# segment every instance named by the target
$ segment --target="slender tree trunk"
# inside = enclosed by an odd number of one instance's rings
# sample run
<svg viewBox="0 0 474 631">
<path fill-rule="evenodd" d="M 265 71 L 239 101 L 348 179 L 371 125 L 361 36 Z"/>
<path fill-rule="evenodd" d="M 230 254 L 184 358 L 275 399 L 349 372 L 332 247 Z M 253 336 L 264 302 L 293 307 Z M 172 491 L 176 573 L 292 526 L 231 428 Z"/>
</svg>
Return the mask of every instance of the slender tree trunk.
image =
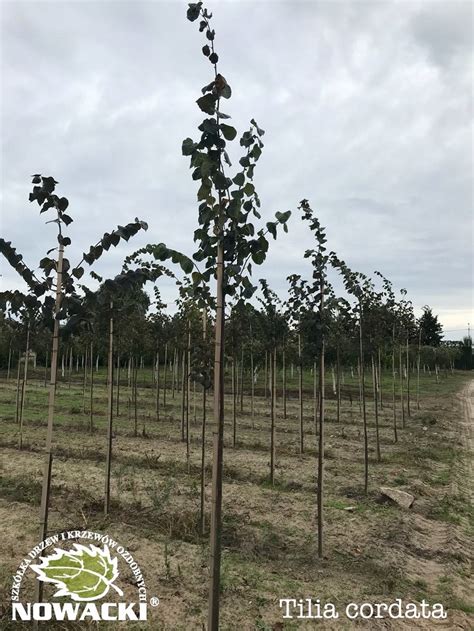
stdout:
<svg viewBox="0 0 474 631">
<path fill-rule="evenodd" d="M 418 345 L 417 362 L 417 408 L 419 411 L 420 407 L 420 370 L 421 348 L 421 328 L 420 326 L 419 333 Z"/>
<path fill-rule="evenodd" d="M 241 351 L 240 372 L 240 412 L 243 413 L 244 411 L 244 352 L 243 347 Z"/>
<path fill-rule="evenodd" d="M 374 403 L 375 424 L 376 430 L 376 443 L 377 461 L 381 463 L 380 437 L 379 439 L 379 418 L 378 407 L 377 384 L 377 370 L 376 363 L 373 354 L 371 358 L 372 368 L 373 391 Z"/>
<path fill-rule="evenodd" d="M 155 383 L 156 391 L 156 421 L 159 422 L 160 420 L 160 354 L 157 350 L 156 363 L 156 385 Z"/>
<path fill-rule="evenodd" d="M 85 353 L 84 369 L 83 376 L 83 413 L 86 414 L 86 399 L 87 377 L 88 355 L 88 347 L 86 344 Z"/>
<path fill-rule="evenodd" d="M 361 373 L 360 356 L 358 359 L 357 369 L 358 375 L 359 395 L 359 411 L 362 416 L 362 384 Z"/>
<path fill-rule="evenodd" d="M 314 419 L 315 437 L 318 437 L 319 432 L 318 423 L 319 400 L 318 391 L 318 379 L 317 364 L 314 360 L 313 367 L 313 413 Z"/>
<path fill-rule="evenodd" d="M 166 342 L 165 347 L 164 365 L 163 392 L 163 408 L 165 411 L 166 407 L 166 400 L 167 378 L 167 372 L 168 350 L 168 346 Z"/>
<path fill-rule="evenodd" d="M 117 350 L 117 367 L 116 390 L 116 416 L 118 417 L 120 414 L 120 373 L 121 367 L 120 344 L 120 337 L 119 339 L 119 346 Z"/>
<path fill-rule="evenodd" d="M 399 347 L 399 376 L 400 398 L 400 402 L 402 418 L 402 428 L 405 429 L 405 409 L 404 404 L 403 381 L 403 375 L 402 352 L 402 346 L 400 342 Z"/>
<path fill-rule="evenodd" d="M 107 414 L 108 418 L 107 431 L 106 462 L 105 490 L 104 501 L 104 514 L 108 515 L 110 507 L 110 482 L 111 472 L 112 450 L 113 424 L 113 393 L 114 389 L 113 374 L 113 351 L 114 331 L 113 308 L 113 304 L 111 301 L 110 306 L 109 332 L 108 367 L 108 399 Z"/>
<path fill-rule="evenodd" d="M 337 344 L 336 351 L 336 395 L 337 403 L 336 401 L 337 411 L 337 421 L 339 424 L 340 420 L 341 398 L 341 389 L 340 366 L 340 351 L 339 344 Z"/>
<path fill-rule="evenodd" d="M 275 441 L 275 408 L 276 376 L 276 349 L 274 348 L 272 352 L 269 353 L 270 367 L 271 391 L 270 396 L 271 404 L 270 408 L 271 426 L 270 449 L 270 483 L 274 485 L 275 473 L 276 448 Z"/>
<path fill-rule="evenodd" d="M 175 397 L 176 383 L 177 374 L 176 376 L 177 370 L 177 365 L 178 359 L 177 354 L 177 350 L 175 347 L 173 355 L 172 377 L 172 399 L 176 398 Z"/>
<path fill-rule="evenodd" d="M 189 423 L 190 403 L 191 374 L 191 333 L 190 324 L 188 320 L 187 350 L 186 373 L 186 455 L 188 474 L 190 473 L 190 427 Z"/>
<path fill-rule="evenodd" d="M 7 383 L 10 379 L 11 362 L 12 352 L 12 344 L 10 341 L 9 348 L 8 356 L 7 375 Z"/>
<path fill-rule="evenodd" d="M 395 357 L 395 327 L 394 325 L 392 336 L 392 397 L 393 419 L 394 441 L 396 444 L 398 441 L 397 425 L 396 410 L 396 380 Z"/>
<path fill-rule="evenodd" d="M 378 351 L 378 372 L 377 385 L 378 387 L 379 401 L 380 408 L 382 411 L 383 407 L 382 383 L 382 375 L 381 354 L 381 350 L 379 346 Z"/>
<path fill-rule="evenodd" d="M 186 354 L 183 350 L 182 357 L 182 373 L 181 380 L 182 378 L 181 389 L 181 441 L 184 442 L 186 441 L 186 385 L 186 366 L 185 368 L 186 360 Z"/>
<path fill-rule="evenodd" d="M 71 388 L 71 384 L 73 365 L 73 349 L 71 345 L 69 355 L 69 360 L 68 379 L 68 387 L 69 389 Z"/>
<path fill-rule="evenodd" d="M 89 430 L 92 435 L 93 432 L 93 397 L 94 385 L 93 362 L 93 341 L 90 344 L 90 409 L 89 411 L 90 415 Z"/>
<path fill-rule="evenodd" d="M 208 607 L 208 631 L 218 631 L 219 625 L 220 562 L 221 558 L 222 503 L 223 438 L 224 422 L 224 390 L 223 371 L 224 349 L 224 315 L 225 301 L 223 289 L 224 271 L 224 253 L 222 239 L 219 239 L 217 247 L 217 271 L 215 345 L 214 376 L 214 417 L 213 442 L 212 493 L 210 543 L 210 589 Z M 223 220 L 222 199 L 220 199 L 220 230 L 222 234 Z"/>
<path fill-rule="evenodd" d="M 300 454 L 304 454 L 304 429 L 303 406 L 303 365 L 302 360 L 301 337 L 301 333 L 298 333 L 298 350 L 299 372 L 299 417 L 300 439 Z"/>
<path fill-rule="evenodd" d="M 409 339 L 407 334 L 406 343 L 406 359 L 407 387 L 407 415 L 409 419 L 411 417 L 410 398 L 410 375 L 409 352 Z"/>
<path fill-rule="evenodd" d="M 205 536 L 205 480 L 206 482 L 205 471 L 206 443 L 206 409 L 207 389 L 206 384 L 208 372 L 207 361 L 206 363 L 203 376 L 202 405 L 201 445 L 201 486 L 200 509 L 201 534 Z M 203 346 L 206 347 L 207 333 L 207 313 L 204 308 L 202 318 L 202 328 Z"/>
<path fill-rule="evenodd" d="M 266 400 L 268 397 L 268 384 L 269 380 L 268 375 L 268 351 L 265 351 L 265 362 L 264 383 L 264 394 Z"/>
<path fill-rule="evenodd" d="M 322 328 L 321 347 L 319 361 L 319 411 L 318 444 L 317 504 L 318 553 L 318 557 L 322 560 L 324 551 L 323 540 L 323 520 L 324 472 L 324 436 L 325 414 L 325 342 L 323 329 Z M 319 307 L 320 318 L 321 322 L 323 321 L 324 309 L 324 281 L 321 277 L 321 295 Z"/>
<path fill-rule="evenodd" d="M 26 388 L 28 373 L 29 354 L 30 332 L 30 326 L 28 323 L 27 328 L 26 345 L 25 358 L 23 379 L 21 393 L 21 401 L 19 421 L 19 443 L 18 448 L 21 450 L 23 446 L 23 427 L 24 411 L 26 395 Z"/>
<path fill-rule="evenodd" d="M 368 492 L 368 473 L 369 465 L 368 442 L 368 436 L 365 393 L 365 377 L 364 356 L 363 339 L 362 306 L 360 303 L 359 335 L 360 372 L 361 394 L 361 399 L 363 420 L 364 442 L 364 491 L 366 495 Z"/>
<path fill-rule="evenodd" d="M 235 449 L 236 443 L 236 414 L 237 382 L 237 377 L 236 360 L 234 355 L 232 358 L 231 377 L 232 375 L 232 399 L 233 403 L 232 414 L 232 445 Z"/>
<path fill-rule="evenodd" d="M 251 414 L 252 430 L 255 426 L 254 419 L 254 405 L 255 383 L 254 366 L 253 343 L 253 339 L 252 328 L 250 324 L 250 337 L 251 341 L 250 356 L 250 362 L 251 384 Z"/>
<path fill-rule="evenodd" d="M 62 299 L 62 282 L 63 266 L 64 246 L 60 243 L 59 248 L 57 267 L 56 290 L 52 344 L 51 355 L 51 376 L 49 390 L 48 415 L 48 420 L 45 449 L 45 458 L 40 509 L 40 522 L 39 541 L 46 539 L 48 526 L 49 498 L 50 494 L 52 462 L 53 458 L 52 442 L 57 373 L 59 337 L 59 321 L 56 316 L 60 310 Z M 41 602 L 43 593 L 43 583 L 40 581 L 36 581 L 36 602 Z"/>
<path fill-rule="evenodd" d="M 133 359 L 133 393 L 134 415 L 134 437 L 138 437 L 138 400 L 137 402 L 138 396 L 138 362 L 136 356 Z"/>
<path fill-rule="evenodd" d="M 282 379 L 283 401 L 283 417 L 286 421 L 287 417 L 287 393 L 286 376 L 287 378 L 286 371 L 286 354 L 285 349 L 283 349 L 282 356 Z"/>
</svg>

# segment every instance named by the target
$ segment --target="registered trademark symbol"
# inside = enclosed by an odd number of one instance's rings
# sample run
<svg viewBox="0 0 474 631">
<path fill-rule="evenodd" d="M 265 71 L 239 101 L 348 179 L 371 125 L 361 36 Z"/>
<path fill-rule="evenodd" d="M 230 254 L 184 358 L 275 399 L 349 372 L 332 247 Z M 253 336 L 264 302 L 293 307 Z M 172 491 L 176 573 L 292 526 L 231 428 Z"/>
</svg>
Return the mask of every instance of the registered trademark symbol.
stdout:
<svg viewBox="0 0 474 631">
<path fill-rule="evenodd" d="M 159 601 L 160 602 L 158 597 L 151 597 L 149 602 L 152 607 L 156 607 L 159 605 Z"/>
</svg>

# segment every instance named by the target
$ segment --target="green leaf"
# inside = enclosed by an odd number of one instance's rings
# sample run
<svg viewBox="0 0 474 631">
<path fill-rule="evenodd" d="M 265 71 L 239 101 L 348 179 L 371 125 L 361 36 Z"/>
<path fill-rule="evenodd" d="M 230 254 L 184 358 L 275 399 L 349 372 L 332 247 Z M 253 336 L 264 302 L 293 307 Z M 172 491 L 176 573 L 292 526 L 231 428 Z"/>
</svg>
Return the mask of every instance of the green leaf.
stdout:
<svg viewBox="0 0 474 631">
<path fill-rule="evenodd" d="M 216 64 L 217 63 L 219 58 L 217 54 L 218 53 L 213 52 L 209 57 L 209 59 L 212 64 Z"/>
<path fill-rule="evenodd" d="M 244 192 L 247 196 L 251 196 L 253 194 L 255 190 L 255 185 L 248 181 L 244 188 Z"/>
<path fill-rule="evenodd" d="M 206 113 L 210 115 L 215 115 L 215 107 L 217 99 L 215 95 L 210 94 L 206 94 L 198 99 L 196 102 L 201 110 Z"/>
<path fill-rule="evenodd" d="M 182 269 L 186 274 L 190 274 L 193 271 L 194 265 L 191 259 L 190 260 L 187 256 L 181 255 L 179 261 L 178 261 Z"/>
<path fill-rule="evenodd" d="M 212 81 L 201 89 L 202 94 L 206 94 L 206 92 L 210 92 L 213 90 L 215 82 L 213 81 Z"/>
<path fill-rule="evenodd" d="M 102 246 L 105 250 L 109 250 L 110 246 L 112 245 L 111 236 L 109 233 L 105 233 L 101 241 Z"/>
<path fill-rule="evenodd" d="M 252 157 L 256 160 L 258 160 L 261 155 L 262 151 L 262 149 L 257 145 L 255 145 L 252 150 L 251 153 Z"/>
<path fill-rule="evenodd" d="M 69 204 L 69 202 L 67 198 L 63 197 L 59 199 L 57 203 L 58 209 L 62 212 L 64 212 L 67 208 Z"/>
<path fill-rule="evenodd" d="M 275 223 L 271 222 L 267 222 L 266 226 L 268 230 L 273 237 L 275 240 L 277 236 L 277 231 Z"/>
<path fill-rule="evenodd" d="M 58 242 L 64 246 L 67 247 L 65 246 L 71 245 L 71 239 L 68 237 L 60 235 L 58 235 Z"/>
<path fill-rule="evenodd" d="M 213 179 L 213 181 L 215 185 L 218 190 L 225 190 L 228 186 L 228 182 L 226 177 L 219 171 L 218 171 L 214 174 Z"/>
<path fill-rule="evenodd" d="M 228 151 L 223 151 L 223 154 L 224 160 L 229 167 L 233 166 L 232 165 L 230 158 L 227 152 Z"/>
<path fill-rule="evenodd" d="M 187 19 L 192 22 L 199 18 L 202 2 L 197 2 L 199 3 L 189 3 L 187 13 Z"/>
<path fill-rule="evenodd" d="M 72 272 L 71 272 L 74 277 L 79 280 L 82 277 L 84 273 L 84 268 L 80 267 L 73 269 Z"/>
<path fill-rule="evenodd" d="M 265 131 L 258 126 L 255 120 L 255 119 L 252 118 L 250 122 L 255 128 L 259 136 L 263 136 L 265 133 Z"/>
<path fill-rule="evenodd" d="M 264 251 L 260 250 L 255 252 L 254 252 L 251 257 L 255 264 L 259 265 L 263 263 L 266 257 L 266 255 Z"/>
<path fill-rule="evenodd" d="M 115 231 L 110 235 L 110 239 L 113 246 L 116 247 L 120 241 L 120 235 Z"/>
<path fill-rule="evenodd" d="M 67 214 L 63 214 L 61 215 L 61 219 L 65 224 L 66 226 L 73 222 L 72 218 L 68 215 Z"/>
<path fill-rule="evenodd" d="M 245 177 L 244 172 L 240 172 L 236 174 L 237 175 L 233 178 L 233 182 L 239 187 L 244 185 L 245 181 Z"/>
<path fill-rule="evenodd" d="M 211 185 L 205 181 L 203 181 L 200 188 L 199 189 L 197 195 L 198 200 L 206 200 L 209 195 L 211 191 Z"/>
<path fill-rule="evenodd" d="M 192 155 L 196 147 L 196 145 L 192 139 L 190 138 L 186 138 L 182 143 L 182 155 L 185 156 Z"/>
<path fill-rule="evenodd" d="M 279 223 L 285 224 L 287 222 L 291 215 L 291 211 L 287 211 L 283 213 L 279 212 L 275 212 L 275 216 Z"/>
<path fill-rule="evenodd" d="M 118 578 L 117 559 L 111 558 L 109 549 L 106 545 L 101 549 L 93 545 L 87 546 L 75 543 L 75 550 L 63 550 L 56 548 L 54 554 L 42 557 L 39 565 L 30 565 L 31 569 L 38 574 L 37 579 L 43 582 L 53 583 L 58 590 L 53 596 L 58 597 L 65 596 L 77 602 L 96 600 L 105 596 L 111 586 L 122 596 L 123 592 L 112 583 Z"/>
<path fill-rule="evenodd" d="M 221 91 L 220 94 L 223 98 L 229 99 L 231 97 L 232 93 L 232 91 L 230 85 L 226 84 Z"/>
<path fill-rule="evenodd" d="M 220 128 L 225 139 L 230 141 L 234 140 L 237 134 L 237 132 L 235 128 L 229 125 L 225 124 L 220 124 Z"/>
<path fill-rule="evenodd" d="M 210 47 L 207 44 L 202 47 L 202 52 L 207 58 L 210 55 L 211 51 Z"/>
</svg>

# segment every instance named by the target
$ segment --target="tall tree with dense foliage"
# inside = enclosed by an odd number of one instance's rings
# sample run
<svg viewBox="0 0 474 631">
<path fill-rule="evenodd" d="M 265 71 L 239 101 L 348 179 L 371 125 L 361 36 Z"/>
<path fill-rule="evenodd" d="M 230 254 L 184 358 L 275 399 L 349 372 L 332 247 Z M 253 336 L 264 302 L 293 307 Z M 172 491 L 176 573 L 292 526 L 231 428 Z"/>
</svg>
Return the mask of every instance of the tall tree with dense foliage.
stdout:
<svg viewBox="0 0 474 631">
<path fill-rule="evenodd" d="M 423 312 L 421 316 L 418 320 L 418 325 L 421 331 L 421 345 L 428 346 L 439 347 L 443 337 L 443 329 L 438 320 L 438 316 L 433 314 L 432 309 L 426 305 L 423 308 Z"/>
</svg>

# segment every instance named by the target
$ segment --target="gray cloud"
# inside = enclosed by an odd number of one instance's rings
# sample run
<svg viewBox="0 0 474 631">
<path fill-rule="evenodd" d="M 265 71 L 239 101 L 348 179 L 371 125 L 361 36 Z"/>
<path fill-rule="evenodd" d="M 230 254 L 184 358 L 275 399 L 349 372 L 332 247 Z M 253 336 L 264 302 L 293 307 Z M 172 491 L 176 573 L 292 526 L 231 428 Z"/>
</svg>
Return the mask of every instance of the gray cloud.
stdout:
<svg viewBox="0 0 474 631">
<path fill-rule="evenodd" d="M 431 304 L 449 330 L 465 327 L 472 307 L 472 153 L 470 129 L 472 117 L 472 47 L 471 4 L 455 2 L 218 2 L 212 2 L 222 72 L 232 85 L 234 95 L 226 108 L 241 132 L 253 116 L 266 131 L 264 152 L 255 175 L 267 221 L 276 210 L 294 209 L 301 198 L 308 197 L 328 230 L 329 244 L 353 267 L 371 275 L 378 268 L 399 287 L 406 287 L 415 305 Z M 196 188 L 180 150 L 182 138 L 194 135 L 202 116 L 194 102 L 211 71 L 200 51 L 203 38 L 185 18 L 185 2 L 25 2 L 2 2 L 2 197 L 1 230 L 34 265 L 55 237 L 28 201 L 30 173 L 54 174 L 75 218 L 71 259 L 75 258 L 104 231 L 138 216 L 150 222 L 150 231 L 102 259 L 97 272 L 116 274 L 124 255 L 148 242 L 164 241 L 178 249 L 193 252 L 192 234 L 197 217 Z M 283 294 L 289 272 L 310 273 L 302 255 L 313 239 L 295 212 L 288 234 L 272 248 L 266 264 L 254 272 L 257 278 L 264 276 Z M 3 265 L 5 284 L 18 282 Z M 168 283 L 163 294 L 171 301 L 174 293 Z M 231 159 L 238 161 L 239 146 L 231 149 Z"/>
</svg>

